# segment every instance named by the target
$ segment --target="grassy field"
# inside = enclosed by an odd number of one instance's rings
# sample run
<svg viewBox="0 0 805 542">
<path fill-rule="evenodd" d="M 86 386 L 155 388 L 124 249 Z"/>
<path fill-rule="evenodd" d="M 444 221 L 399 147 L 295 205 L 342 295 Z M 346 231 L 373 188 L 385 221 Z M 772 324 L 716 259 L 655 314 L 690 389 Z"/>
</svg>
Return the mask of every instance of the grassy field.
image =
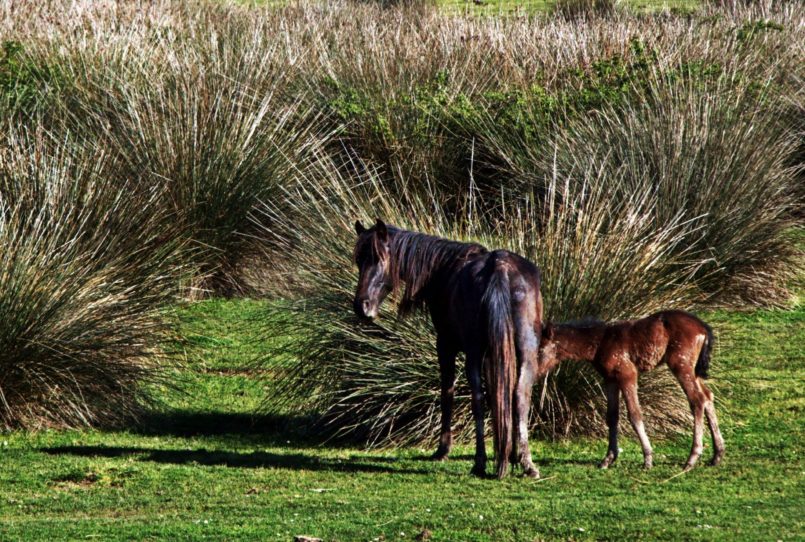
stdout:
<svg viewBox="0 0 805 542">
<path fill-rule="evenodd" d="M 177 376 L 179 391 L 165 390 L 163 412 L 150 417 L 142 431 L 54 431 L 4 434 L 0 443 L 0 539 L 236 539 L 291 540 L 295 534 L 311 534 L 327 540 L 412 540 L 429 534 L 435 540 L 644 539 L 799 539 L 805 529 L 801 513 L 805 499 L 803 387 L 805 380 L 805 309 L 708 314 L 720 337 L 711 378 L 727 444 L 727 457 L 721 468 L 702 467 L 680 476 L 680 468 L 689 450 L 689 434 L 672 441 L 654 441 L 656 468 L 642 471 L 639 446 L 628 429 L 618 465 L 605 472 L 594 467 L 606 449 L 603 439 L 532 443 L 544 478 L 535 481 L 512 477 L 501 482 L 470 477 L 471 449 L 459 446 L 450 462 L 434 463 L 423 460 L 429 449 L 371 451 L 323 444 L 294 430 L 295 420 L 250 417 L 264 394 L 260 376 L 249 370 L 250 360 L 265 353 L 259 334 L 261 303 L 252 301 L 206 301 L 179 310 L 186 341 L 186 369 Z"/>
</svg>

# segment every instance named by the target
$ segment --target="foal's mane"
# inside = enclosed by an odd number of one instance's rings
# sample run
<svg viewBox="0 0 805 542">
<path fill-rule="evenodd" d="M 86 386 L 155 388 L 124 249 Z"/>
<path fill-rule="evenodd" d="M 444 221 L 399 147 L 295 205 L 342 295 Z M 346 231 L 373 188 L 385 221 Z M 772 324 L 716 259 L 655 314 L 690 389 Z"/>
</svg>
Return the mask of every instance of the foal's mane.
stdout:
<svg viewBox="0 0 805 542">
<path fill-rule="evenodd" d="M 586 330 L 598 328 L 607 326 L 607 322 L 597 318 L 588 316 L 583 318 L 554 324 L 557 327 L 563 327 L 578 330 Z"/>
<path fill-rule="evenodd" d="M 388 226 L 389 236 L 390 270 L 395 290 L 401 283 L 406 286 L 399 307 L 399 314 L 404 315 L 423 306 L 426 300 L 426 287 L 436 274 L 452 269 L 458 263 L 476 255 L 486 253 L 487 249 L 480 244 L 459 242 Z"/>
</svg>

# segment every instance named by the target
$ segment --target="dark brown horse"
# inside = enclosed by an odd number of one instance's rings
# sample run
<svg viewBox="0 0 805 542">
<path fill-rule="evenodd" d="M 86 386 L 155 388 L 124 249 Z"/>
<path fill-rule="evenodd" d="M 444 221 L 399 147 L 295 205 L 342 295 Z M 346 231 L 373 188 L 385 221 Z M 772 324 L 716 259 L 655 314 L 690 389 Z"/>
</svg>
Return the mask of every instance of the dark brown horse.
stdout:
<svg viewBox="0 0 805 542">
<path fill-rule="evenodd" d="M 482 370 L 486 376 L 487 393 L 492 408 L 497 477 L 504 477 L 511 457 L 520 462 L 527 476 L 539 476 L 532 461 L 527 434 L 531 392 L 542 326 L 542 306 L 539 271 L 536 266 L 516 254 L 502 250 L 490 252 L 478 244 L 457 242 L 387 226 L 379 220 L 368 230 L 356 221 L 357 240 L 354 255 L 360 271 L 353 309 L 362 318 L 376 318 L 381 303 L 388 294 L 402 284 L 405 288 L 399 308 L 401 315 L 418 308 L 427 308 L 434 324 L 441 380 L 442 421 L 440 442 L 433 458 L 446 459 L 452 444 L 451 424 L 457 353 L 466 353 L 466 371 L 472 395 L 472 410 L 476 428 L 476 447 L 473 474 L 484 475 L 486 460 L 484 437 Z"/>
<path fill-rule="evenodd" d="M 685 468 L 692 468 L 701 456 L 703 448 L 703 415 L 707 416 L 714 447 L 713 465 L 720 463 L 724 453 L 724 442 L 719 429 L 713 402 L 713 395 L 703 381 L 707 376 L 713 339 L 712 331 L 708 325 L 693 315 L 683 311 L 663 311 L 641 319 L 611 323 L 587 322 L 578 324 L 546 325 L 540 350 L 539 372 L 542 376 L 563 360 L 590 361 L 605 380 L 607 397 L 607 422 L 609 430 L 609 446 L 607 454 L 599 466 L 607 469 L 618 457 L 618 443 L 619 393 L 623 393 L 630 421 L 641 442 L 646 469 L 652 467 L 652 449 L 644 427 L 637 392 L 638 373 L 650 370 L 662 363 L 666 363 L 681 385 L 689 401 L 694 419 L 693 446 Z"/>
</svg>

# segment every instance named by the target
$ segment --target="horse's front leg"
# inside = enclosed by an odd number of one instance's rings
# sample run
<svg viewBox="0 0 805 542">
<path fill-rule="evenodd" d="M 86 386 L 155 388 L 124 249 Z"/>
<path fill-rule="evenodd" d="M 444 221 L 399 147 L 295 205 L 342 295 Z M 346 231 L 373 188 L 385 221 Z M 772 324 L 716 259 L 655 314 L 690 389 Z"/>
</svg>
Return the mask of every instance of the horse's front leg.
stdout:
<svg viewBox="0 0 805 542">
<path fill-rule="evenodd" d="M 467 377 L 471 391 L 471 396 L 472 412 L 475 423 L 476 441 L 476 445 L 474 465 L 471 473 L 477 476 L 484 477 L 487 459 L 485 448 L 484 435 L 484 398 L 481 381 L 481 356 L 476 353 L 471 354 L 467 352 L 467 367 L 466 365 Z"/>
<path fill-rule="evenodd" d="M 441 429 L 439 445 L 432 457 L 435 460 L 443 460 L 447 458 L 452 446 L 452 435 L 451 428 L 454 397 L 456 368 L 455 363 L 457 352 L 454 346 L 442 336 L 437 336 L 437 351 L 439 363 L 441 391 Z"/>
</svg>

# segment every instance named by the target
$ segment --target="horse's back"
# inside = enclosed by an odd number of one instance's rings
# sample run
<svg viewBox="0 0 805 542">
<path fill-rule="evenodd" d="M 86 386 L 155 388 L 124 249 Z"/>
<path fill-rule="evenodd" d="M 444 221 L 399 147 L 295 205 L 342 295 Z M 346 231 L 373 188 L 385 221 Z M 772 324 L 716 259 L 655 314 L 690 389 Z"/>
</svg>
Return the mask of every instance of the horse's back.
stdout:
<svg viewBox="0 0 805 542">
<path fill-rule="evenodd" d="M 541 329 L 543 307 L 540 290 L 540 275 L 537 266 L 522 256 L 506 250 L 495 250 L 488 252 L 476 254 L 469 258 L 458 273 L 451 280 L 449 286 L 448 319 L 453 325 L 456 335 L 460 336 L 465 344 L 473 338 L 484 338 L 483 330 L 477 327 L 484 318 L 468 318 L 469 315 L 482 315 L 482 301 L 491 288 L 500 288 L 504 283 L 508 285 L 508 294 L 515 321 Z M 493 280 L 496 274 L 500 277 L 500 272 L 505 274 L 505 281 Z"/>
</svg>

